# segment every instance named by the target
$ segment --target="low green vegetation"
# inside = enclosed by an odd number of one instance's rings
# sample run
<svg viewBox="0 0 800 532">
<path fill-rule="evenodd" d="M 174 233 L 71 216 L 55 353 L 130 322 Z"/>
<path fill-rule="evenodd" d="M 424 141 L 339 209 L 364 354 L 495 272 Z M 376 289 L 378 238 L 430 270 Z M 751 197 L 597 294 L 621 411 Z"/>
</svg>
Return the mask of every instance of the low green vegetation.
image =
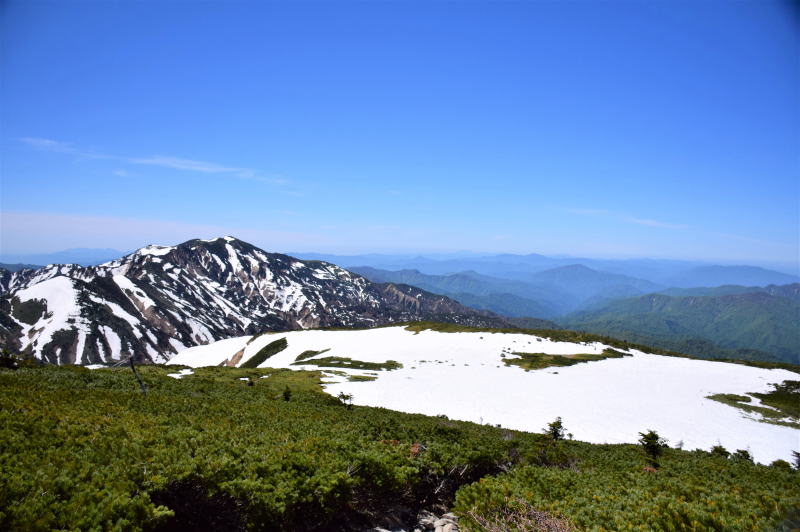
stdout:
<svg viewBox="0 0 800 532">
<path fill-rule="evenodd" d="M 763 403 L 780 411 L 789 417 L 800 418 L 800 381 L 796 380 L 788 380 L 778 384 L 772 384 L 773 390 L 766 393 L 752 393 L 751 395 L 761 400 Z"/>
<path fill-rule="evenodd" d="M 535 353 L 513 352 L 518 358 L 504 358 L 503 361 L 508 366 L 518 366 L 527 371 L 541 369 L 549 367 L 562 367 L 571 366 L 576 364 L 597 361 L 612 358 L 620 358 L 632 355 L 611 349 L 605 349 L 602 354 L 583 354 L 561 355 L 553 355 L 542 353 Z"/>
<path fill-rule="evenodd" d="M 800 428 L 800 381 L 787 380 L 779 384 L 772 384 L 773 389 L 766 393 L 750 393 L 749 396 L 733 394 L 717 394 L 708 396 L 708 398 L 737 408 L 745 412 L 759 414 L 758 419 L 763 422 Z M 753 397 L 759 399 L 764 406 L 750 404 Z"/>
<path fill-rule="evenodd" d="M 340 357 L 331 356 L 300 362 L 295 362 L 291 365 L 312 365 L 323 368 L 335 367 L 342 368 L 375 371 L 399 369 L 403 367 L 401 363 L 392 360 L 388 360 L 384 362 L 368 362 L 355 360 L 345 357 Z"/>
<path fill-rule="evenodd" d="M 377 375 L 348 375 L 347 377 L 348 381 L 355 382 L 366 382 L 373 381 L 377 379 Z"/>
<path fill-rule="evenodd" d="M 274 341 L 268 344 L 261 349 L 253 356 L 245 362 L 241 364 L 241 368 L 256 368 L 261 364 L 271 357 L 287 348 L 288 343 L 285 337 Z"/>
<path fill-rule="evenodd" d="M 322 371 L 325 376 L 332 375 L 344 378 L 351 382 L 366 382 L 373 381 L 377 379 L 377 374 L 352 374 L 344 371 L 328 369 L 327 368 Z"/>
<path fill-rule="evenodd" d="M 330 348 L 321 350 L 317 351 L 313 350 L 308 350 L 304 351 L 295 358 L 295 362 L 303 361 L 318 355 L 326 352 L 330 350 Z"/>
<path fill-rule="evenodd" d="M 365 529 L 399 504 L 410 508 L 450 501 L 458 486 L 494 472 L 507 460 L 508 442 L 502 438 L 500 429 L 436 418 L 347 405 L 321 391 L 320 372 L 217 367 L 196 369 L 194 374 L 178 380 L 165 376 L 177 368 L 149 366 L 139 368 L 149 393 L 143 399 L 129 368 L 90 370 L 79 367 L 48 367 L 0 371 L 0 530 L 98 529 L 109 530 L 164 529 L 270 530 Z"/>
<path fill-rule="evenodd" d="M 588 445 L 578 442 L 564 441 L 539 444 L 539 449 L 511 471 L 461 488 L 456 495 L 455 511 L 463 516 L 461 523 L 470 530 L 639 531 L 794 531 L 800 522 L 800 493 L 797 488 L 798 474 L 782 461 L 771 467 L 759 466 L 737 455 L 730 458 L 701 451 L 686 452 L 666 447 L 655 432 L 642 432 L 642 445 Z"/>
<path fill-rule="evenodd" d="M 380 516 L 413 514 L 421 508 L 454 507 L 471 530 L 481 530 L 480 521 L 516 509 L 521 524 L 540 517 L 591 530 L 775 530 L 800 503 L 797 471 L 785 462 L 772 468 L 700 451 L 663 450 L 657 473 L 647 472 L 645 456 L 637 445 L 593 445 L 564 439 L 565 429 L 560 422 L 548 425 L 548 435 L 528 434 L 495 427 L 352 405 L 352 398 L 335 398 L 321 391 L 322 372 L 264 368 L 203 367 L 179 380 L 167 377 L 179 367 L 145 366 L 138 368 L 149 392 L 143 398 L 129 368 L 100 369 L 44 366 L 0 370 L 0 530 L 321 530 L 339 531 L 372 529 Z"/>
</svg>

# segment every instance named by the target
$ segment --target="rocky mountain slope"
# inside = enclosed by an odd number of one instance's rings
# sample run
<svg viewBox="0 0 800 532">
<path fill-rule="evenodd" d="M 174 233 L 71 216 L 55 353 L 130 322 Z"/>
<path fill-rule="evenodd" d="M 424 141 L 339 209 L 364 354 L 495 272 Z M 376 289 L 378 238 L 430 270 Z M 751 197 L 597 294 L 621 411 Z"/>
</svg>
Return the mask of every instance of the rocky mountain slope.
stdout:
<svg viewBox="0 0 800 532">
<path fill-rule="evenodd" d="M 299 260 L 289 256 L 267 252 L 232 237 L 189 241 L 173 247 L 149 246 L 117 260 L 97 266 L 52 265 L 36 270 L 0 271 L 0 345 L 57 364 L 85 364 L 107 362 L 132 354 L 138 362 L 163 362 L 182 349 L 233 336 L 269 331 L 323 327 L 359 327 L 425 319 L 472 325 L 509 326 L 499 317 L 462 306 L 453 300 L 402 284 L 376 283 L 326 262 Z"/>
</svg>

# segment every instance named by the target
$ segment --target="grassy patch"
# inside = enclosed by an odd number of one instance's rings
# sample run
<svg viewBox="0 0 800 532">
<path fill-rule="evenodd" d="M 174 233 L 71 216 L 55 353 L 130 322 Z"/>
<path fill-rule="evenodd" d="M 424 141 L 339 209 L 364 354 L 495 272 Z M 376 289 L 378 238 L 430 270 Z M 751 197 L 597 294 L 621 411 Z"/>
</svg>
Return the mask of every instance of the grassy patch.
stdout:
<svg viewBox="0 0 800 532">
<path fill-rule="evenodd" d="M 373 375 L 349 375 L 348 377 L 348 381 L 355 382 L 364 382 L 373 381 L 377 379 L 377 376 Z"/>
<path fill-rule="evenodd" d="M 709 396 L 707 398 L 739 409 L 746 412 L 760 414 L 759 421 L 796 428 L 800 428 L 800 381 L 787 381 L 780 384 L 773 384 L 773 390 L 766 393 L 751 393 L 750 395 L 759 399 L 767 407 L 748 404 L 752 401 L 751 397 L 733 394 L 717 394 Z"/>
<path fill-rule="evenodd" d="M 751 397 L 745 395 L 731 394 L 716 394 L 716 395 L 709 397 L 720 402 L 727 404 L 732 404 L 741 402 L 748 403 L 752 401 Z"/>
<path fill-rule="evenodd" d="M 305 360 L 326 352 L 330 350 L 330 348 L 317 351 L 313 350 L 306 350 L 296 357 L 295 361 L 297 362 Z"/>
<path fill-rule="evenodd" d="M 597 361 L 612 358 L 621 358 L 631 355 L 611 349 L 605 349 L 602 354 L 583 354 L 561 355 L 553 355 L 542 353 L 533 353 L 513 352 L 520 358 L 503 358 L 504 363 L 508 366 L 515 365 L 527 371 L 532 370 L 543 369 L 549 367 L 563 367 L 570 366 L 581 363 Z"/>
<path fill-rule="evenodd" d="M 274 341 L 268 344 L 257 352 L 256 354 L 239 367 L 246 368 L 255 368 L 272 356 L 284 350 L 289 345 L 285 337 Z"/>
<path fill-rule="evenodd" d="M 773 390 L 766 393 L 752 393 L 751 395 L 759 399 L 765 404 L 774 408 L 780 411 L 789 417 L 800 418 L 800 381 L 787 380 L 779 384 L 773 384 Z"/>
<path fill-rule="evenodd" d="M 377 371 L 384 370 L 392 370 L 399 369 L 403 367 L 401 363 L 391 360 L 383 362 L 368 362 L 356 360 L 344 357 L 331 357 L 333 356 L 310 360 L 305 362 L 296 362 L 292 365 L 313 365 L 326 368 L 331 367 Z"/>
</svg>

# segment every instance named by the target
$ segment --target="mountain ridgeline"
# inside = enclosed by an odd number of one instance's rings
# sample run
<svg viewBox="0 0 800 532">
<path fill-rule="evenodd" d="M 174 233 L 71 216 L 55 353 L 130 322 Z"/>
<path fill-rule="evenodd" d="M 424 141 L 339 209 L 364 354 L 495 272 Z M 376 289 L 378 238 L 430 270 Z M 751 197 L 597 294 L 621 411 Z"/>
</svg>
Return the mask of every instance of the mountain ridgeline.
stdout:
<svg viewBox="0 0 800 532">
<path fill-rule="evenodd" d="M 533 316 L 543 318 L 550 318 L 622 297 L 638 295 L 659 289 L 660 285 L 648 281 L 619 274 L 595 271 L 585 266 L 576 264 L 538 272 L 510 272 L 507 278 L 495 277 L 472 271 L 443 275 L 424 274 L 417 270 L 388 271 L 369 267 L 354 267 L 348 268 L 376 282 L 398 282 L 410 284 L 437 293 L 447 295 L 467 305 L 514 317 Z"/>
<path fill-rule="evenodd" d="M 232 237 L 191 241 L 172 247 L 149 246 L 117 260 L 96 266 L 52 265 L 36 270 L 0 271 L 0 341 L 5 347 L 54 364 L 87 364 L 113 362 L 131 354 L 138 362 L 163 362 L 182 349 L 230 337 L 267 331 L 323 327 L 366 327 L 407 321 L 428 320 L 483 326 L 511 326 L 506 320 L 487 312 L 468 308 L 450 299 L 410 286 L 392 283 L 376 283 L 324 261 L 303 261 L 286 255 L 269 253 Z"/>
</svg>

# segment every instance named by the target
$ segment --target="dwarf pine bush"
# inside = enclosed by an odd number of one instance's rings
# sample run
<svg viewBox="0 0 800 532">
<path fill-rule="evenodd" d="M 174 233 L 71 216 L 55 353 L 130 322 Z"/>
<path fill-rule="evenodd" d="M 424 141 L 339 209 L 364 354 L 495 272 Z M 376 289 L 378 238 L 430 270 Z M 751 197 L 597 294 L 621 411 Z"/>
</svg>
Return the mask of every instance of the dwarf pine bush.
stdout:
<svg viewBox="0 0 800 532">
<path fill-rule="evenodd" d="M 796 470 L 758 465 L 742 460 L 721 460 L 707 453 L 664 449 L 658 475 L 642 471 L 640 447 L 633 445 L 596 445 L 452 420 L 367 407 L 346 410 L 338 399 L 322 392 L 321 373 L 257 368 L 200 368 L 180 381 L 165 376 L 175 369 L 147 365 L 138 368 L 149 393 L 143 397 L 129 368 L 90 370 L 82 367 L 48 367 L 0 371 L 0 530 L 118 530 L 214 528 L 282 531 L 364 529 L 375 526 L 373 518 L 401 505 L 410 508 L 440 504 L 455 508 L 467 528 L 471 514 L 479 524 L 507 514 L 518 523 L 547 522 L 594 530 L 711 530 L 732 531 L 777 529 L 791 509 L 800 506 Z M 243 386 L 239 378 L 250 378 L 254 386 Z M 287 388 L 292 392 L 290 402 L 281 397 Z"/>
</svg>

